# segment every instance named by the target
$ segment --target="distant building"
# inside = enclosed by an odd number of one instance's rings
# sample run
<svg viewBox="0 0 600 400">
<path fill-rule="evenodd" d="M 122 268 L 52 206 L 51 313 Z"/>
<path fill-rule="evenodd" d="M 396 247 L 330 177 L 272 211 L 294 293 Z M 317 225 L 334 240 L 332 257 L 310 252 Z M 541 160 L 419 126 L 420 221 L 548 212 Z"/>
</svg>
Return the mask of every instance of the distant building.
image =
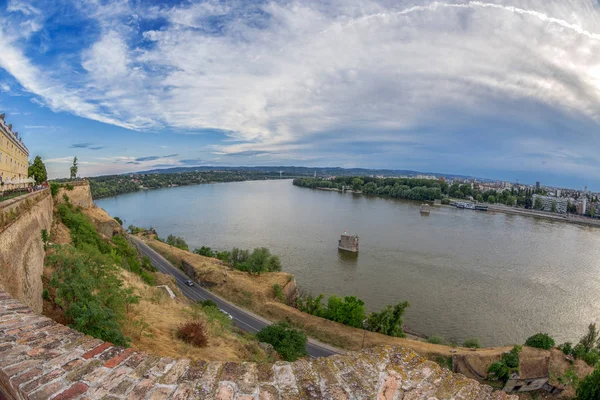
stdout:
<svg viewBox="0 0 600 400">
<path fill-rule="evenodd" d="M 540 188 L 540 182 L 538 181 L 536 181 L 536 189 L 539 190 Z"/>
<path fill-rule="evenodd" d="M 550 382 L 549 365 L 549 356 L 542 356 L 538 357 L 520 357 L 519 368 L 518 373 L 513 373 L 506 383 L 503 389 L 506 392 L 525 392 L 543 389 L 552 394 L 559 394 L 564 390 L 562 386 L 556 382 Z"/>
<path fill-rule="evenodd" d="M 29 151 L 19 136 L 17 132 L 13 132 L 12 128 L 12 124 L 7 124 L 4 119 L 6 114 L 0 114 L 0 181 L 4 183 L 7 188 L 25 186 L 32 180 L 28 179 L 28 163 Z"/>
<path fill-rule="evenodd" d="M 556 205 L 556 212 L 563 214 L 567 212 L 567 207 L 570 199 L 566 198 L 560 198 L 548 196 L 543 196 L 535 194 L 533 196 L 533 203 L 535 203 L 538 198 L 542 201 L 543 208 L 541 209 L 548 212 L 552 211 L 552 206 L 554 202 Z"/>
<path fill-rule="evenodd" d="M 588 193 L 588 188 L 586 185 L 584 188 L 584 195 L 587 195 Z"/>
</svg>

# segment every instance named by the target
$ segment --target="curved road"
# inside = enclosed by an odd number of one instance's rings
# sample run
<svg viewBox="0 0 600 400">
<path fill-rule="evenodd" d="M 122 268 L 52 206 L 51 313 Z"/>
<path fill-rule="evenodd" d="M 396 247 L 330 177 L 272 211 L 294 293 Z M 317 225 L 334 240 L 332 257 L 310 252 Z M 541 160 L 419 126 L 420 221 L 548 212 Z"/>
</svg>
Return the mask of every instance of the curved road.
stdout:
<svg viewBox="0 0 600 400">
<path fill-rule="evenodd" d="M 250 313 L 212 293 L 196 284 L 190 287 L 185 284 L 185 280 L 192 280 L 186 274 L 174 266 L 168 261 L 138 238 L 132 235 L 128 236 L 134 240 L 142 254 L 149 257 L 152 263 L 160 272 L 171 275 L 175 278 L 176 282 L 182 293 L 191 299 L 196 301 L 209 299 L 215 302 L 220 309 L 230 314 L 233 318 L 234 324 L 244 331 L 255 333 L 271 323 L 268 321 Z M 307 351 L 310 356 L 315 357 L 326 357 L 339 352 L 314 341 L 310 338 L 307 347 Z"/>
</svg>

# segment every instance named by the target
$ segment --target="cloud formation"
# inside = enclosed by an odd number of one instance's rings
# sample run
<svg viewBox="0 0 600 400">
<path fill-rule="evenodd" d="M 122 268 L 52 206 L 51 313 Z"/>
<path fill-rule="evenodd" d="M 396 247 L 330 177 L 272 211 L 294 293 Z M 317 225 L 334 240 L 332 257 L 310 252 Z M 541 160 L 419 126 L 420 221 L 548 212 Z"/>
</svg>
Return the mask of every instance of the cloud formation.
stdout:
<svg viewBox="0 0 600 400">
<path fill-rule="evenodd" d="M 600 161 L 591 149 L 600 144 L 600 139 L 587 130 L 598 130 L 600 114 L 600 9 L 593 0 L 387 1 L 366 0 L 227 2 L 210 0 L 148 6 L 133 1 L 79 2 L 69 5 L 70 17 L 94 28 L 87 39 L 60 59 L 37 59 L 24 49 L 48 28 L 48 18 L 60 23 L 48 2 L 11 1 L 5 9 L 11 17 L 0 22 L 1 67 L 40 102 L 52 109 L 135 130 L 172 131 L 191 134 L 215 129 L 224 138 L 211 147 L 213 155 L 233 160 L 324 164 L 401 167 L 399 159 L 414 168 L 428 169 L 426 163 L 446 157 L 449 165 L 478 166 L 484 161 L 504 170 L 547 169 L 549 164 L 566 163 L 561 173 L 588 172 L 587 164 Z M 460 147 L 484 137 L 486 145 L 469 152 L 467 160 Z M 125 161 L 132 164 L 160 159 L 157 155 Z M 527 139 L 536 144 L 536 151 L 528 151 Z M 569 153 L 555 150 L 568 145 Z M 590 172 L 599 180 L 600 172 Z"/>
</svg>

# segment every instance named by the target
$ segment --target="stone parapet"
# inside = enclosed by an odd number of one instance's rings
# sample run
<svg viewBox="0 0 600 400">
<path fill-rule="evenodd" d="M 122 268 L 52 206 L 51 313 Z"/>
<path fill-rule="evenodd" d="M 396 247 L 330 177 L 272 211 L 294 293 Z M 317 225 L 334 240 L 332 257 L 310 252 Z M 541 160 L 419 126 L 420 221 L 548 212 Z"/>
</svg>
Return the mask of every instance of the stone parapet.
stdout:
<svg viewBox="0 0 600 400">
<path fill-rule="evenodd" d="M 475 399 L 486 400 L 517 399 L 502 392 L 494 392 L 490 387 L 446 370 L 408 350 L 397 347 L 379 347 L 367 349 L 360 352 L 315 359 L 304 359 L 292 363 L 280 362 L 269 364 L 218 362 L 194 362 L 184 359 L 162 358 L 115 346 L 82 334 L 35 313 L 4 292 L 0 292 L 0 397 L 13 400 L 38 399 L 207 399 L 380 399 Z"/>
</svg>

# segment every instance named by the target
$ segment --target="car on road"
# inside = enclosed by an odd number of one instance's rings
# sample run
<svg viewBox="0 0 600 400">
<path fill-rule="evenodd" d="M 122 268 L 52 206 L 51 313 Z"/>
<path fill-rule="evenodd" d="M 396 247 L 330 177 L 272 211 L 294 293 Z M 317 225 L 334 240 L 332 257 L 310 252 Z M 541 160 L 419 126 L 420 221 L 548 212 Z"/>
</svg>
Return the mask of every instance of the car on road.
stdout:
<svg viewBox="0 0 600 400">
<path fill-rule="evenodd" d="M 233 316 L 229 313 L 221 309 L 219 309 L 222 313 L 226 315 L 229 319 L 233 319 Z"/>
<path fill-rule="evenodd" d="M 194 285 L 193 281 L 189 280 L 186 280 L 185 283 L 186 285 L 192 287 L 190 286 L 194 286 Z"/>
</svg>

